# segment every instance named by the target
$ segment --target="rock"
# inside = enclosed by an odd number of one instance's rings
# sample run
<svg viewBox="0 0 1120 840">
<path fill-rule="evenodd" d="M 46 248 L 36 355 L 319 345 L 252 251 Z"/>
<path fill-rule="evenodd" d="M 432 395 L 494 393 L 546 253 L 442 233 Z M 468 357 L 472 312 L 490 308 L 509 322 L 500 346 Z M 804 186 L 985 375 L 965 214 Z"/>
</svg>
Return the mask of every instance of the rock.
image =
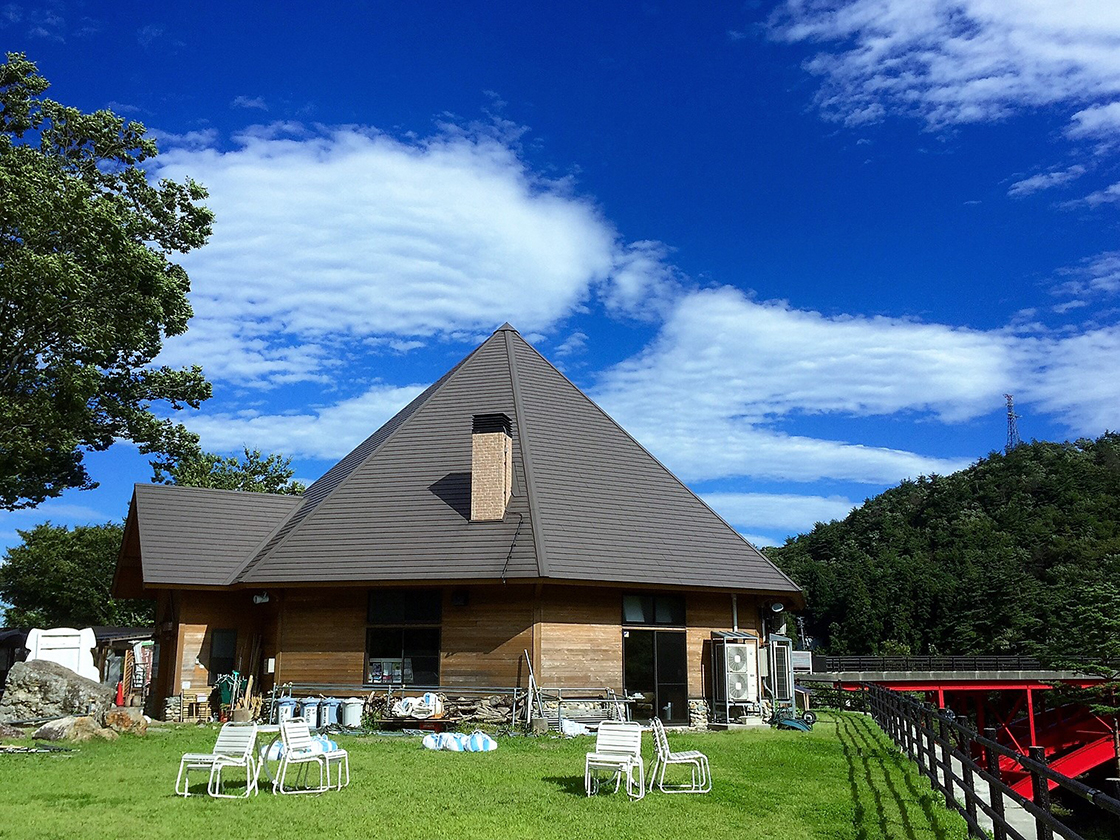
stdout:
<svg viewBox="0 0 1120 840">
<path fill-rule="evenodd" d="M 131 707 L 114 707 L 106 711 L 102 719 L 104 726 L 118 733 L 125 733 L 137 735 L 145 735 L 148 727 L 148 721 L 139 709 Z"/>
<path fill-rule="evenodd" d="M 22 738 L 24 734 L 21 729 L 3 724 L 0 724 L 0 739 L 15 739 Z"/>
<path fill-rule="evenodd" d="M 67 716 L 47 723 L 38 728 L 34 733 L 32 737 L 37 740 L 53 741 L 66 740 L 72 730 L 77 718 L 73 716 Z"/>
<path fill-rule="evenodd" d="M 102 728 L 92 716 L 68 716 L 47 723 L 42 726 L 32 735 L 35 740 L 55 741 L 64 740 L 83 742 L 98 738 L 109 740 L 113 740 L 119 737 L 118 733 L 110 729 Z"/>
<path fill-rule="evenodd" d="M 14 663 L 8 675 L 3 696 L 0 700 L 0 723 L 75 715 L 100 715 L 113 704 L 114 691 L 108 687 L 87 679 L 60 665 L 43 660 Z"/>
<path fill-rule="evenodd" d="M 120 735 L 115 731 L 101 726 L 93 716 L 81 716 L 75 720 L 69 739 L 76 742 L 83 742 L 98 738 L 106 740 L 116 740 Z"/>
</svg>

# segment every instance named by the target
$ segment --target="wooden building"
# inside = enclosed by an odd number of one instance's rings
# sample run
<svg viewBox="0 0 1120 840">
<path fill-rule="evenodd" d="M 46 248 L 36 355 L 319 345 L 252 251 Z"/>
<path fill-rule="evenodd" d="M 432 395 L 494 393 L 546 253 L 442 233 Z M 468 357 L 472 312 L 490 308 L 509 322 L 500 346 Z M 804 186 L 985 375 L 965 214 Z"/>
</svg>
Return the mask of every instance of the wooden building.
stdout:
<svg viewBox="0 0 1120 840">
<path fill-rule="evenodd" d="M 156 693 L 166 696 L 205 687 L 219 673 L 235 669 L 277 682 L 353 687 L 382 685 L 504 687 L 525 683 L 524 651 L 530 658 L 539 684 L 552 687 L 600 687 L 640 694 L 668 721 L 687 719 L 688 699 L 707 696 L 705 645 L 714 630 L 760 631 L 764 606 L 776 601 L 798 608 L 803 598 L 796 586 L 530 346 L 508 323 L 297 497 L 156 485 L 136 485 L 114 583 L 118 597 L 156 597 L 159 653 Z"/>
</svg>

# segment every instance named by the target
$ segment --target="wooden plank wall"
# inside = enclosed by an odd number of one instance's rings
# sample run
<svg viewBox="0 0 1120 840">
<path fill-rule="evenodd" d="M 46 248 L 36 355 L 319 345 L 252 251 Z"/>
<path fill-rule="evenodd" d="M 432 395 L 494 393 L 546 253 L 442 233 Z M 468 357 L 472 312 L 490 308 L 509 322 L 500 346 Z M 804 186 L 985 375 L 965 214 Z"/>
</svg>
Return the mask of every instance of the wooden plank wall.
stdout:
<svg viewBox="0 0 1120 840">
<path fill-rule="evenodd" d="M 540 684 L 550 687 L 583 687 L 622 688 L 622 595 L 636 589 L 545 585 L 538 594 L 532 585 L 507 584 L 445 587 L 442 635 L 441 681 L 444 686 L 509 686 L 527 683 L 527 675 L 519 669 L 522 651 L 529 650 Z M 179 619 L 171 693 L 177 693 L 185 680 L 199 692 L 207 686 L 210 635 L 214 628 L 238 629 L 238 654 L 247 668 L 253 636 L 263 635 L 262 660 L 276 656 L 276 681 L 309 684 L 361 685 L 364 680 L 367 587 L 313 589 L 274 590 L 267 605 L 253 605 L 251 592 L 178 591 Z M 690 699 L 710 696 L 710 632 L 732 629 L 731 599 L 729 593 L 686 593 L 688 688 Z M 739 630 L 758 632 L 761 598 L 738 596 Z M 466 592 L 468 604 L 453 606 L 452 592 Z"/>
<path fill-rule="evenodd" d="M 178 630 L 177 681 L 170 687 L 172 694 L 184 690 L 201 693 L 208 691 L 210 645 L 213 629 L 237 629 L 237 645 L 235 659 L 243 672 L 247 671 L 254 637 L 269 623 L 268 619 L 273 610 L 267 605 L 256 605 L 252 603 L 251 593 L 243 591 L 223 592 L 185 590 L 177 592 L 179 621 Z M 273 655 L 262 651 L 265 656 Z"/>
<path fill-rule="evenodd" d="M 520 681 L 523 687 L 528 685 L 527 673 L 519 673 L 519 663 L 525 650 L 533 651 L 533 586 L 509 584 L 504 586 L 480 586 L 458 587 L 447 591 L 444 603 L 442 638 L 441 683 L 446 686 L 465 685 L 514 686 Z M 451 593 L 460 591 L 466 594 L 469 603 L 465 606 L 453 606 Z"/>
<path fill-rule="evenodd" d="M 622 689 L 621 590 L 592 587 L 545 587 L 541 599 L 540 652 L 539 663 L 534 662 L 539 683 L 548 687 L 596 687 Z"/>
<path fill-rule="evenodd" d="M 733 629 L 731 595 L 723 593 L 689 593 L 686 602 L 688 674 L 688 691 L 690 699 L 706 699 L 712 697 L 710 640 L 712 631 L 729 631 Z M 759 633 L 760 610 L 762 599 L 739 594 L 738 599 L 738 630 L 744 632 Z"/>
<path fill-rule="evenodd" d="M 361 685 L 365 678 L 365 645 L 368 590 L 363 587 L 348 588 L 306 589 L 289 590 L 283 593 L 283 607 L 280 622 L 280 652 L 277 658 L 277 681 L 311 684 Z"/>
</svg>

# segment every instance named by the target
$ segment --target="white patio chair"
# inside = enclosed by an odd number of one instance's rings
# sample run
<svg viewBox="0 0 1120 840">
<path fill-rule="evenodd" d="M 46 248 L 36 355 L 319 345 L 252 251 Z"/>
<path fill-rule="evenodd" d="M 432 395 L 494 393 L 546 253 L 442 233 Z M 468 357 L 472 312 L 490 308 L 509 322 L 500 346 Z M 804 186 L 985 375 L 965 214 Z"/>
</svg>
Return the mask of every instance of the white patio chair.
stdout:
<svg viewBox="0 0 1120 840">
<path fill-rule="evenodd" d="M 587 754 L 585 764 L 585 788 L 587 797 L 597 793 L 601 782 L 595 771 L 607 771 L 612 774 L 616 793 L 625 774 L 627 795 L 632 799 L 640 799 L 645 795 L 644 765 L 641 753 L 641 726 L 636 723 L 612 721 L 604 721 L 599 724 L 594 752 Z M 636 769 L 637 779 L 633 778 Z"/>
<path fill-rule="evenodd" d="M 695 750 L 674 753 L 670 751 L 667 735 L 663 724 L 660 719 L 654 718 L 651 722 L 655 748 L 655 759 L 650 773 L 649 788 L 651 792 L 656 782 L 660 791 L 666 793 L 708 793 L 711 789 L 711 777 L 709 763 L 705 754 Z M 691 780 L 691 784 L 677 783 L 666 785 L 665 780 L 666 768 L 671 764 L 689 765 Z"/>
<path fill-rule="evenodd" d="M 210 772 L 207 789 L 210 795 L 219 798 L 240 798 L 258 792 L 257 783 L 258 766 L 256 761 L 255 748 L 257 724 L 224 724 L 220 731 L 212 753 L 187 753 L 182 756 L 175 788 L 176 795 L 189 796 L 189 774 L 191 770 L 205 770 Z M 230 795 L 221 793 L 222 771 L 226 767 L 244 767 L 246 772 L 246 788 L 244 794 Z"/>
<path fill-rule="evenodd" d="M 340 749 L 323 751 L 313 741 L 309 727 L 305 720 L 290 720 L 281 724 L 282 753 L 273 784 L 273 793 L 321 793 L 333 787 L 340 790 L 350 782 L 348 755 L 346 750 Z M 312 763 L 319 768 L 319 782 L 317 787 L 308 787 L 305 780 L 308 768 Z M 297 772 L 297 783 L 304 786 L 295 788 L 286 787 L 287 771 L 293 765 L 302 765 Z M 336 784 L 331 782 L 331 764 L 336 764 L 338 775 Z"/>
</svg>

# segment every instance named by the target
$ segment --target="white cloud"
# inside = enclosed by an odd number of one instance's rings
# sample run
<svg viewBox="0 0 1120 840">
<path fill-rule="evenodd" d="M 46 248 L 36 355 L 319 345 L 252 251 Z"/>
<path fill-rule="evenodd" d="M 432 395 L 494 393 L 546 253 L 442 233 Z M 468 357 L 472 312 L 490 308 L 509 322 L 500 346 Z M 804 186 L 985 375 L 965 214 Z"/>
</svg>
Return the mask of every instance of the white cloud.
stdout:
<svg viewBox="0 0 1120 840">
<path fill-rule="evenodd" d="M 1095 191 L 1081 199 L 1075 201 L 1069 202 L 1070 207 L 1083 204 L 1092 207 L 1096 207 L 1105 204 L 1112 204 L 1120 202 L 1120 182 L 1116 182 L 1103 189 Z"/>
<path fill-rule="evenodd" d="M 1071 123 L 1066 132 L 1067 136 L 1074 138 L 1098 138 L 1102 137 L 1113 138 L 1120 129 L 1120 102 L 1110 102 L 1103 105 L 1096 105 L 1077 112 L 1071 116 Z"/>
<path fill-rule="evenodd" d="M 1068 278 L 1056 289 L 1059 293 L 1075 295 L 1081 295 L 1094 292 L 1108 294 L 1120 293 L 1120 251 L 1107 251 L 1085 259 L 1078 266 L 1061 269 L 1058 273 L 1060 277 Z M 1085 305 L 1084 301 L 1076 301 L 1081 305 Z"/>
<path fill-rule="evenodd" d="M 1064 169 L 1053 169 L 1044 173 L 1037 174 L 1013 183 L 1008 190 L 1008 195 L 1015 197 L 1024 197 L 1040 191 L 1062 186 L 1080 177 L 1087 171 L 1083 165 L 1074 165 Z"/>
<path fill-rule="evenodd" d="M 267 111 L 268 109 L 267 105 L 262 97 L 251 97 L 240 95 L 231 100 L 230 107 L 260 110 Z"/>
<path fill-rule="evenodd" d="M 1003 403 L 1003 393 L 1015 393 L 1018 406 L 1051 414 L 1075 434 L 1097 434 L 1116 425 L 1114 406 L 1120 403 L 1120 378 L 1111 371 L 1120 355 L 1120 327 L 1069 336 L 1051 336 L 1006 330 L 980 331 L 894 318 L 828 317 L 780 303 L 759 303 L 728 287 L 695 293 L 683 298 L 648 349 L 604 373 L 593 393 L 598 402 L 674 471 L 689 481 L 741 477 L 809 481 L 825 478 L 873 484 L 892 484 L 906 477 L 951 472 L 967 465 L 971 458 L 932 457 L 899 449 L 814 438 L 789 432 L 799 420 L 821 414 L 852 418 L 912 414 L 914 419 L 953 424 L 989 414 Z"/>
<path fill-rule="evenodd" d="M 837 44 L 837 50 L 820 52 L 805 65 L 824 80 L 817 100 L 826 114 L 853 124 L 881 119 L 888 112 L 917 115 L 933 126 L 1000 119 L 1019 107 L 1111 101 L 1120 95 L 1120 5 L 1099 0 L 1074 0 L 1062 3 L 1045 0 L 855 0 L 840 3 L 817 0 L 789 0 L 770 18 L 773 36 L 786 41 Z"/>
<path fill-rule="evenodd" d="M 720 492 L 702 494 L 704 501 L 734 526 L 792 533 L 808 532 L 818 522 L 826 522 L 845 517 L 858 504 L 841 496 Z"/>
<path fill-rule="evenodd" d="M 186 420 L 186 426 L 200 435 L 202 446 L 207 450 L 220 452 L 237 451 L 246 446 L 299 458 L 338 459 L 347 453 L 406 405 L 427 386 L 417 385 L 399 386 L 377 385 L 358 396 L 333 405 L 315 408 L 308 411 L 273 414 L 245 412 L 204 415 Z"/>
<path fill-rule="evenodd" d="M 1117 408 L 1120 403 L 1120 379 L 1117 375 L 1117 361 L 1120 357 L 1120 327 L 1112 326 L 1069 337 L 1039 340 L 1033 344 L 1033 355 L 1036 362 L 1028 383 L 1015 394 L 1018 408 L 1020 392 L 1043 411 L 1057 415 L 1074 434 L 1095 436 L 1119 426 Z"/>
<path fill-rule="evenodd" d="M 211 243 L 181 260 L 191 276 L 196 317 L 186 338 L 169 341 L 163 362 L 202 361 L 209 374 L 260 383 L 314 377 L 354 339 L 389 337 L 417 339 L 490 330 L 508 319 L 524 332 L 549 328 L 579 307 L 595 289 L 615 308 L 638 315 L 661 304 L 674 279 L 658 243 L 625 244 L 591 201 L 573 194 L 568 184 L 539 177 L 518 155 L 508 132 L 493 137 L 457 129 L 426 140 L 404 141 L 357 127 L 312 132 L 299 124 L 279 123 L 244 133 L 233 151 L 194 147 L 173 149 L 159 157 L 160 177 L 192 177 L 209 187 L 216 220 Z"/>
</svg>

